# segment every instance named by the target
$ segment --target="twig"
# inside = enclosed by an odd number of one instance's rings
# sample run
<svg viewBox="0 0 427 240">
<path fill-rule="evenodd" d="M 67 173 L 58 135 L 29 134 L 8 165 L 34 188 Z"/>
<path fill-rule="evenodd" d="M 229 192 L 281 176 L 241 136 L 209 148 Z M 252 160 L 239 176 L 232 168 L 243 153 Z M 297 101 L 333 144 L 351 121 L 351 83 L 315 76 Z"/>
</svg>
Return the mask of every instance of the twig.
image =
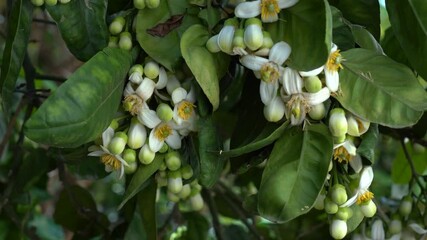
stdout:
<svg viewBox="0 0 427 240">
<path fill-rule="evenodd" d="M 47 24 L 56 25 L 56 23 L 52 21 L 46 20 L 45 19 L 33 18 L 33 22 Z"/>
<path fill-rule="evenodd" d="M 214 229 L 217 240 L 221 240 L 225 239 L 223 235 L 222 227 L 220 223 L 216 206 L 212 198 L 211 194 L 208 189 L 204 189 L 203 188 L 202 193 L 203 198 L 208 205 L 210 213 L 211 213 L 213 224 Z"/>
<path fill-rule="evenodd" d="M 412 179 L 414 179 L 417 183 L 421 189 L 423 194 L 424 194 L 424 196 L 427 200 L 427 192 L 425 188 L 419 179 L 419 175 L 420 176 L 417 172 L 415 166 L 409 153 L 407 149 L 403 138 L 401 138 L 401 144 L 406 158 L 410 167 L 412 175 Z"/>
<path fill-rule="evenodd" d="M 61 82 L 61 83 L 66 81 L 67 79 L 62 77 L 52 76 L 48 75 L 36 74 L 35 78 L 41 80 L 48 80 L 57 82 Z"/>
</svg>

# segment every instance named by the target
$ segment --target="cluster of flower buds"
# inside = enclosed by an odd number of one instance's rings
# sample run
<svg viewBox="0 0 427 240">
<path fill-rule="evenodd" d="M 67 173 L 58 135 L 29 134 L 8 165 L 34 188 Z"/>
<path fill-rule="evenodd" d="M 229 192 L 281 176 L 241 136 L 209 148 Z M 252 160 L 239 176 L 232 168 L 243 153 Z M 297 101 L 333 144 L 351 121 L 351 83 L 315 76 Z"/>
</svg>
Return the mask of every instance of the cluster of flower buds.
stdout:
<svg viewBox="0 0 427 240">
<path fill-rule="evenodd" d="M 130 50 L 133 46 L 131 33 L 127 31 L 126 24 L 126 20 L 123 16 L 118 16 L 110 23 L 109 28 L 110 36 L 108 46 L 111 47 L 118 47 L 125 50 Z"/>
<path fill-rule="evenodd" d="M 70 2 L 72 0 L 31 0 L 31 3 L 35 6 L 39 7 L 43 5 L 44 4 L 45 4 L 49 6 L 54 6 L 58 4 L 58 2 L 62 4 L 65 4 Z"/>
<path fill-rule="evenodd" d="M 160 0 L 133 0 L 133 4 L 135 8 L 140 10 L 146 8 L 153 9 L 159 7 L 160 3 Z"/>
</svg>

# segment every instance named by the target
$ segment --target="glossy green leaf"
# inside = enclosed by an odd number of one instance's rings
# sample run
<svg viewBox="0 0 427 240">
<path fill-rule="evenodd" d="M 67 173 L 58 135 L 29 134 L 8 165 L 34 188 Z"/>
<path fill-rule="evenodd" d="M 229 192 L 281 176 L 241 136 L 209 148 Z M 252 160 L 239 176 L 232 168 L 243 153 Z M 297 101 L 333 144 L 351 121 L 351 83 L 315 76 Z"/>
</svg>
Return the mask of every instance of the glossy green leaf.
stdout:
<svg viewBox="0 0 427 240">
<path fill-rule="evenodd" d="M 163 162 L 164 156 L 164 154 L 161 154 L 157 153 L 152 163 L 147 165 L 140 165 L 135 173 L 132 178 L 124 194 L 123 199 L 118 208 L 119 209 L 120 209 L 133 197 L 141 191 L 143 187 L 146 182 L 159 168 Z"/>
<path fill-rule="evenodd" d="M 427 109 L 427 95 L 422 87 L 409 68 L 404 65 L 395 62 L 391 59 L 387 57 L 365 49 L 354 49 L 341 53 L 346 60 L 343 64 L 344 68 L 340 72 L 340 83 L 341 93 L 336 97 L 341 104 L 348 110 L 368 121 L 391 127 L 398 128 L 413 125 L 421 118 L 423 110 Z"/>
<path fill-rule="evenodd" d="M 374 37 L 366 28 L 359 25 L 351 25 L 351 30 L 354 37 L 355 42 L 361 47 L 366 49 L 371 50 L 379 54 L 384 54 L 383 50 L 381 46 Z"/>
<path fill-rule="evenodd" d="M 4 51 L 2 54 L 2 59 L 0 81 L 0 91 L 2 99 L 2 106 L 6 114 L 9 113 L 12 104 L 13 94 L 18 76 L 25 56 L 30 33 L 33 9 L 33 5 L 30 1 L 24 0 L 15 0 L 10 15 L 7 36 Z"/>
<path fill-rule="evenodd" d="M 215 124 L 211 118 L 199 119 L 199 148 L 200 170 L 199 180 L 200 184 L 206 187 L 212 187 L 216 182 L 220 176 L 222 170 L 225 163 L 224 159 L 217 154 L 221 146 L 217 130 Z"/>
<path fill-rule="evenodd" d="M 350 28 L 348 25 L 348 21 L 343 17 L 341 11 L 336 8 L 332 6 L 330 6 L 333 18 L 333 37 L 332 37 L 334 44 L 336 44 L 341 51 L 347 50 L 351 48 L 354 48 L 355 44 L 354 38 Z"/>
<path fill-rule="evenodd" d="M 408 66 L 411 66 L 408 59 L 405 54 L 391 27 L 390 27 L 386 30 L 385 31 L 383 39 L 382 37 L 381 45 L 386 55 L 396 61 L 400 63 L 404 64 Z"/>
<path fill-rule="evenodd" d="M 215 8 L 211 6 L 206 6 L 208 7 L 199 11 L 198 17 L 204 20 L 209 28 L 209 30 L 212 30 L 215 26 L 221 19 L 221 13 L 219 8 Z"/>
<path fill-rule="evenodd" d="M 337 7 L 342 13 L 344 17 L 352 23 L 366 27 L 369 32 L 371 32 L 375 39 L 379 40 L 380 36 L 380 9 L 378 0 L 330 0 L 331 5 Z"/>
<path fill-rule="evenodd" d="M 142 227 L 143 227 L 148 239 L 157 239 L 156 211 L 156 203 L 157 185 L 156 181 L 153 181 L 137 195 L 137 202 L 138 212 L 142 220 Z"/>
<path fill-rule="evenodd" d="M 358 154 L 367 159 L 372 163 L 374 162 L 375 156 L 375 151 L 376 147 L 379 137 L 378 125 L 376 124 L 371 124 L 369 129 L 366 133 L 361 136 L 361 143 L 358 147 L 357 150 L 357 154 Z"/>
<path fill-rule="evenodd" d="M 66 4 L 58 4 L 54 6 L 48 6 L 46 7 L 49 13 L 56 22 L 63 38 L 72 54 L 82 61 L 86 61 L 107 46 L 109 35 L 108 29 L 105 21 L 108 1 L 106 0 L 87 0 L 85 1 L 71 1 Z"/>
<path fill-rule="evenodd" d="M 209 223 L 205 217 L 199 213 L 195 212 L 189 212 L 183 214 L 184 217 L 187 221 L 187 231 L 185 231 L 183 239 L 190 240 L 204 240 L 208 239 L 208 231 L 210 226 Z"/>
<path fill-rule="evenodd" d="M 417 72 L 425 79 L 427 79 L 427 18 L 426 11 L 427 13 L 427 2 L 423 0 L 387 0 L 386 5 L 391 25 L 396 37 L 406 56 Z"/>
<path fill-rule="evenodd" d="M 182 36 L 180 44 L 182 55 L 201 88 L 211 103 L 215 112 L 219 105 L 219 77 L 216 68 L 216 62 L 213 53 L 210 53 L 205 46 L 206 41 L 209 39 L 209 33 L 206 28 L 201 25 L 194 25 L 187 29 Z"/>
<path fill-rule="evenodd" d="M 42 105 L 32 116 L 25 125 L 26 129 L 26 136 L 37 142 L 59 147 L 75 147 L 95 139 L 108 127 L 118 108 L 123 89 L 124 79 L 132 63 L 132 57 L 130 52 L 115 48 L 107 48 L 97 54 L 70 76 L 67 81 L 58 88 Z"/>
<path fill-rule="evenodd" d="M 412 172 L 408 160 L 405 155 L 402 146 L 398 152 L 395 159 L 393 161 L 391 171 L 391 178 L 395 184 L 408 184 L 412 178 Z M 416 170 L 418 174 L 422 174 L 427 168 L 427 151 L 420 153 L 416 152 L 410 144 L 406 144 L 406 149 L 407 149 Z"/>
<path fill-rule="evenodd" d="M 272 24 L 267 25 L 267 31 L 271 32 L 275 41 L 279 41 L 283 40 L 291 45 L 292 51 L 290 56 L 289 65 L 295 69 L 305 71 L 312 70 L 325 64 L 329 55 L 331 46 L 332 26 L 332 16 L 328 2 L 325 0 L 300 0 L 297 4 L 290 8 L 283 10 L 280 16 L 282 19 Z"/>
<path fill-rule="evenodd" d="M 159 7 L 154 10 L 147 8 L 139 11 L 136 20 L 136 25 L 137 39 L 140 45 L 148 55 L 171 71 L 173 71 L 181 56 L 180 45 L 180 40 L 184 31 L 192 25 L 199 22 L 198 18 L 187 13 L 189 7 L 187 1 L 166 0 L 161 0 Z M 165 36 L 153 36 L 148 33 L 147 30 L 155 27 L 159 24 L 163 23 L 175 15 L 184 15 L 180 26 L 165 34 Z"/>
<path fill-rule="evenodd" d="M 288 129 L 281 138 L 276 142 L 263 173 L 258 196 L 258 210 L 261 216 L 275 222 L 286 222 L 310 211 L 324 184 L 328 171 L 328 167 L 331 161 L 333 146 L 333 141 L 328 128 L 322 124 L 314 124 L 309 126 L 303 131 L 297 128 Z"/>
</svg>

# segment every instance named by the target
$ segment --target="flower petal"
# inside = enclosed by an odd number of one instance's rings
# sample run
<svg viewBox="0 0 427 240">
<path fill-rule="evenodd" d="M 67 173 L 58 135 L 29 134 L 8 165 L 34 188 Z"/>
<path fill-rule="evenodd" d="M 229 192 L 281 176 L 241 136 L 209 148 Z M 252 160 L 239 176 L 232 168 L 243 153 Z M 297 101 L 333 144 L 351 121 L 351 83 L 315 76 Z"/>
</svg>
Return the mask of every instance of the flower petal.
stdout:
<svg viewBox="0 0 427 240">
<path fill-rule="evenodd" d="M 261 81 L 260 84 L 260 93 L 261 101 L 266 105 L 270 104 L 271 101 L 276 97 L 279 86 L 278 81 L 276 81 L 272 83 L 268 83 L 264 81 Z"/>
<path fill-rule="evenodd" d="M 267 63 L 269 62 L 269 60 L 265 58 L 253 55 L 244 55 L 240 60 L 241 64 L 246 67 L 252 70 L 256 71 L 260 71 L 262 66 Z"/>
<path fill-rule="evenodd" d="M 274 46 L 270 49 L 269 56 L 269 60 L 273 62 L 274 62 L 280 66 L 287 60 L 291 52 L 291 48 L 289 44 L 283 41 L 282 41 L 272 45 Z"/>
<path fill-rule="evenodd" d="M 125 97 L 130 95 L 134 94 L 135 90 L 133 89 L 132 82 L 128 82 L 126 85 L 125 89 L 124 90 L 123 94 Z"/>
<path fill-rule="evenodd" d="M 217 41 L 218 45 L 221 50 L 222 51 L 226 53 L 232 53 L 233 47 L 233 40 L 235 31 L 235 27 L 230 25 L 226 26 L 223 27 L 218 35 L 218 37 Z"/>
<path fill-rule="evenodd" d="M 165 141 L 172 149 L 180 149 L 181 147 L 181 140 L 180 136 L 176 130 L 172 130 L 172 134 L 167 137 Z"/>
<path fill-rule="evenodd" d="M 298 3 L 299 0 L 278 0 L 278 5 L 280 9 L 288 8 L 291 7 L 297 3 Z"/>
<path fill-rule="evenodd" d="M 372 167 L 368 166 L 369 167 L 365 167 L 362 171 L 360 180 L 359 185 L 359 189 L 366 190 L 368 189 L 372 182 L 374 177 L 374 173 L 373 172 Z"/>
<path fill-rule="evenodd" d="M 167 86 L 166 85 L 168 81 L 168 77 L 166 71 L 163 67 L 160 67 L 158 81 L 155 86 L 156 89 L 162 89 Z"/>
<path fill-rule="evenodd" d="M 235 16 L 239 18 L 251 18 L 260 15 L 261 11 L 261 6 L 260 8 L 261 1 L 259 0 L 258 1 L 246 2 L 241 3 L 235 7 Z"/>
<path fill-rule="evenodd" d="M 192 86 L 185 99 L 190 102 L 193 103 L 196 101 L 196 95 L 195 88 Z"/>
<path fill-rule="evenodd" d="M 156 137 L 155 134 L 156 129 L 155 128 L 151 130 L 149 136 L 149 148 L 154 152 L 158 152 L 162 147 L 164 143 L 165 142 L 161 140 Z"/>
<path fill-rule="evenodd" d="M 300 75 L 303 77 L 316 76 L 322 72 L 324 68 L 324 66 L 322 66 L 320 67 L 310 71 L 300 71 Z"/>
<path fill-rule="evenodd" d="M 358 195 L 356 194 L 349 199 L 343 204 L 339 206 L 341 207 L 347 207 L 353 205 L 355 203 L 356 203 Z"/>
<path fill-rule="evenodd" d="M 287 95 L 291 95 L 301 93 L 304 84 L 302 79 L 297 71 L 288 67 L 287 66 L 284 70 L 282 80 L 283 88 L 285 91 Z"/>
<path fill-rule="evenodd" d="M 160 124 L 161 120 L 160 119 L 157 115 L 155 111 L 148 108 L 148 106 L 141 108 L 140 112 L 137 117 L 138 117 L 138 120 L 147 127 L 149 128 L 153 128 L 159 124 Z"/>
<path fill-rule="evenodd" d="M 106 154 L 104 151 L 100 150 L 96 151 L 94 151 L 89 153 L 88 156 L 99 157 Z"/>
<path fill-rule="evenodd" d="M 359 173 L 361 170 L 363 166 L 361 156 L 359 155 L 357 155 L 350 161 L 350 165 L 356 173 Z"/>
<path fill-rule="evenodd" d="M 180 87 L 178 87 L 172 92 L 171 97 L 172 95 L 172 100 L 174 104 L 175 105 L 184 100 L 187 96 L 187 92 L 184 88 Z"/>
<path fill-rule="evenodd" d="M 135 93 L 145 101 L 149 99 L 152 95 L 154 91 L 155 86 L 155 82 L 152 80 L 148 78 L 144 78 L 140 85 L 139 86 L 135 91 Z"/>
<path fill-rule="evenodd" d="M 175 75 L 170 75 L 168 78 L 168 80 L 166 86 L 167 92 L 171 95 L 173 91 L 177 88 L 181 86 L 180 82 L 178 80 Z"/>
<path fill-rule="evenodd" d="M 304 97 L 309 104 L 312 105 L 316 105 L 322 103 L 328 99 L 329 99 L 330 95 L 329 89 L 325 87 L 319 91 L 315 93 L 303 93 Z"/>
<path fill-rule="evenodd" d="M 114 135 L 114 129 L 110 127 L 108 127 L 102 134 L 102 138 L 104 148 L 105 147 L 107 147 Z"/>
<path fill-rule="evenodd" d="M 141 73 L 137 71 L 136 71 L 132 73 L 129 78 L 130 81 L 135 84 L 140 84 L 142 82 L 143 78 Z"/>
<path fill-rule="evenodd" d="M 339 86 L 339 75 L 337 71 L 330 71 L 325 68 L 325 75 L 326 85 L 329 89 L 331 92 L 335 92 L 338 90 Z"/>
</svg>

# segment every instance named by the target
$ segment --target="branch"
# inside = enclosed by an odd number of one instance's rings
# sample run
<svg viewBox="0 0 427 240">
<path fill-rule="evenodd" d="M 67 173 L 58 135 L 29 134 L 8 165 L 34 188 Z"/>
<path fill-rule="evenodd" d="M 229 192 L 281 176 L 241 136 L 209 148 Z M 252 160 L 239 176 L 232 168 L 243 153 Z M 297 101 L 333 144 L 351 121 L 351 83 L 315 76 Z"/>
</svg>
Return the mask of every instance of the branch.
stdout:
<svg viewBox="0 0 427 240">
<path fill-rule="evenodd" d="M 210 191 L 206 189 L 204 189 L 203 188 L 202 193 L 203 198 L 208 205 L 212 218 L 214 230 L 215 230 L 215 234 L 217 238 L 217 240 L 224 240 L 223 232 L 222 227 L 219 221 L 218 212 L 215 204 L 211 195 Z"/>
<path fill-rule="evenodd" d="M 419 178 L 420 175 L 417 172 L 415 166 L 409 153 L 406 147 L 406 145 L 403 138 L 401 138 L 401 144 L 406 158 L 410 167 L 412 175 L 412 179 L 416 181 L 416 182 L 419 186 L 420 187 L 425 198 L 427 199 L 427 192 L 425 188 L 421 182 Z"/>
</svg>

